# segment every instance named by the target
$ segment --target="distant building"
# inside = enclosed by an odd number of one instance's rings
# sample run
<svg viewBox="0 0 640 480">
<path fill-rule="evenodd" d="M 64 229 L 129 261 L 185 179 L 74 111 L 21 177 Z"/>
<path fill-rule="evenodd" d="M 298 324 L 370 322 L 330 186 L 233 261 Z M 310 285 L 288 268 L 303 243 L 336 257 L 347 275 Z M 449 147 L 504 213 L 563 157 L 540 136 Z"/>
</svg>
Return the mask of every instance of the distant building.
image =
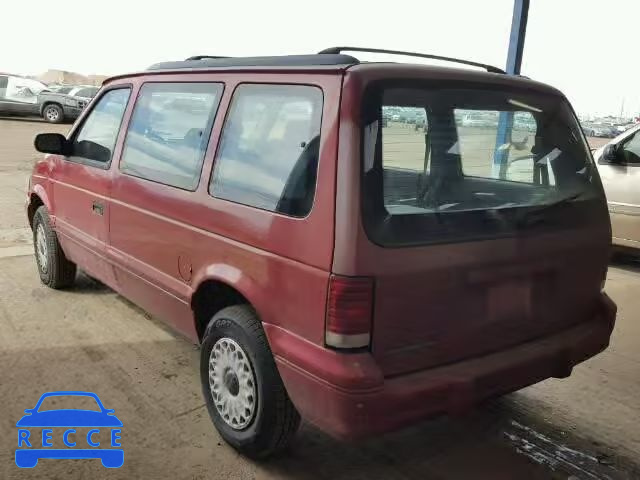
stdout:
<svg viewBox="0 0 640 480">
<path fill-rule="evenodd" d="M 78 73 L 51 69 L 46 72 L 38 76 L 37 78 L 44 83 L 49 84 L 89 85 L 100 86 L 107 76 L 99 75 L 90 75 L 86 76 Z"/>
</svg>

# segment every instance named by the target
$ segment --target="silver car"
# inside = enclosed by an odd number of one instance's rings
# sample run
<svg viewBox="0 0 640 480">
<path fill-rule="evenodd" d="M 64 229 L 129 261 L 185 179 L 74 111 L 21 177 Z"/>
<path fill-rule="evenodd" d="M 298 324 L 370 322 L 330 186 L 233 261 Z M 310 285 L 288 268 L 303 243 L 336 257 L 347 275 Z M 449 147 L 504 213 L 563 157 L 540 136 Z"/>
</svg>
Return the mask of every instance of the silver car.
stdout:
<svg viewBox="0 0 640 480">
<path fill-rule="evenodd" d="M 40 107 L 38 101 L 38 95 L 47 89 L 46 85 L 36 80 L 16 75 L 4 74 L 0 73 L 0 115 L 39 115 Z"/>
<path fill-rule="evenodd" d="M 614 245 L 625 247 L 640 248 L 640 125 L 637 125 L 618 136 L 605 145 L 594 152 L 594 158 L 598 165 L 598 169 L 605 189 L 611 220 Z"/>
</svg>

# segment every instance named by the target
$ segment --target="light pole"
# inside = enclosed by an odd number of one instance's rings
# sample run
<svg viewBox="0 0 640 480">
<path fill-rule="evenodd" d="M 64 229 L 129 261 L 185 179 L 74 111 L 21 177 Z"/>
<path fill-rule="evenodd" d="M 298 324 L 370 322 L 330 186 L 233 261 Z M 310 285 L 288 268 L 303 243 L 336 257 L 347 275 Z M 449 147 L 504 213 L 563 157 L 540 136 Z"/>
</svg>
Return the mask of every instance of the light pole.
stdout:
<svg viewBox="0 0 640 480">
<path fill-rule="evenodd" d="M 520 75 L 524 44 L 525 40 L 530 0 L 514 0 L 513 14 L 509 42 L 506 66 L 506 73 L 510 75 Z M 499 119 L 493 167 L 493 176 L 499 178 L 504 178 L 506 171 L 506 165 L 508 148 L 503 147 L 510 142 L 511 132 L 513 124 L 513 112 L 501 112 Z"/>
</svg>

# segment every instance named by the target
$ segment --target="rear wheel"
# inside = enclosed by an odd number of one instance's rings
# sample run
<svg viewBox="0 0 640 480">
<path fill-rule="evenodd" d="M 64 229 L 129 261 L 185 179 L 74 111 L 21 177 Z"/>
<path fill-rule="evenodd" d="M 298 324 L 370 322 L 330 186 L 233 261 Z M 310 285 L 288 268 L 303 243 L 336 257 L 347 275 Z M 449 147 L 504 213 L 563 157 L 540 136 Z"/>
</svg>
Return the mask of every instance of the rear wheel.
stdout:
<svg viewBox="0 0 640 480">
<path fill-rule="evenodd" d="M 59 289 L 71 286 L 74 282 L 76 274 L 76 265 L 67 259 L 58 241 L 56 234 L 51 228 L 48 213 L 46 207 L 40 206 L 35 212 L 33 220 L 33 240 L 37 265 L 40 278 L 43 284 L 55 289 Z"/>
<path fill-rule="evenodd" d="M 299 426 L 300 417 L 290 400 L 278 372 L 261 323 L 252 308 L 245 304 L 224 308 L 212 318 L 204 334 L 202 345 L 200 370 L 202 387 L 207 407 L 213 422 L 223 439 L 241 453 L 254 458 L 263 458 L 277 453 L 286 448 Z"/>
<path fill-rule="evenodd" d="M 61 106 L 54 104 L 49 104 L 44 107 L 43 113 L 43 117 L 47 122 L 52 123 L 61 123 L 64 119 L 64 112 Z"/>
</svg>

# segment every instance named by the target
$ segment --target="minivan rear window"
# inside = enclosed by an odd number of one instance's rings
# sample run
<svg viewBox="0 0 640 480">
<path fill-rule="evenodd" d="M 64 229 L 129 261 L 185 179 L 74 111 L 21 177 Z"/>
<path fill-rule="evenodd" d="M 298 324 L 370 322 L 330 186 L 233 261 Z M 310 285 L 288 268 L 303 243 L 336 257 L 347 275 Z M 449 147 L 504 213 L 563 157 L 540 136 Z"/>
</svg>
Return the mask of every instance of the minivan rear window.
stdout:
<svg viewBox="0 0 640 480">
<path fill-rule="evenodd" d="M 497 89 L 490 86 L 422 84 L 397 82 L 379 84 L 367 90 L 363 105 L 363 214 L 365 227 L 373 241 L 385 245 L 405 245 L 452 241 L 509 234 L 543 224 L 549 227 L 586 220 L 594 202 L 602 205 L 602 189 L 584 138 L 574 114 L 566 101 L 558 96 L 517 89 Z"/>
</svg>

